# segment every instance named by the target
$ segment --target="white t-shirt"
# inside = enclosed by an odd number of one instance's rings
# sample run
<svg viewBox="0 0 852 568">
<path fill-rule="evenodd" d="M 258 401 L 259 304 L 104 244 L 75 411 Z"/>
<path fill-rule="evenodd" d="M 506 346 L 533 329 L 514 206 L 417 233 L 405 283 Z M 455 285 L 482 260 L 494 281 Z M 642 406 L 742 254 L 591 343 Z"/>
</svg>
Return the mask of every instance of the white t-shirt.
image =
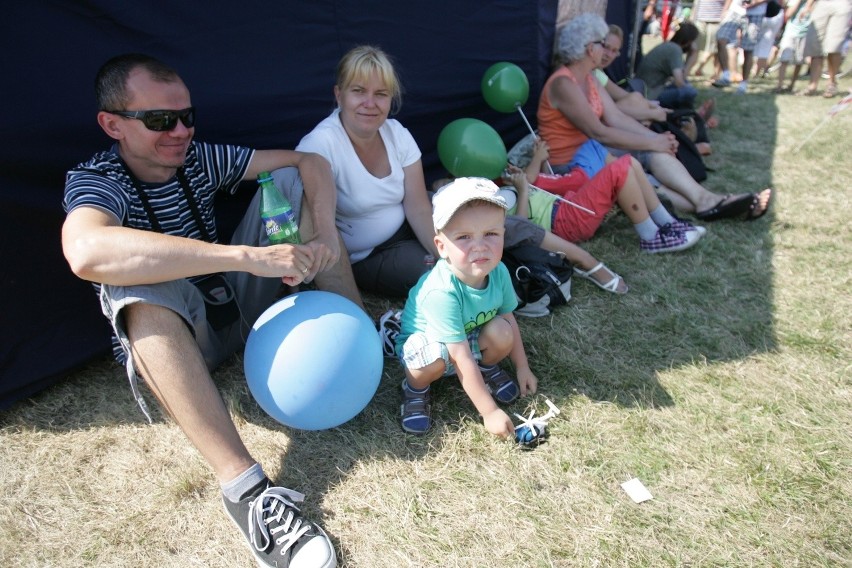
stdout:
<svg viewBox="0 0 852 568">
<path fill-rule="evenodd" d="M 390 175 L 380 179 L 372 175 L 361 162 L 339 118 L 338 108 L 331 115 L 322 121 L 300 141 L 296 150 L 320 154 L 330 162 L 337 190 L 336 222 L 352 263 L 366 258 L 376 246 L 387 240 L 402 226 L 405 216 L 402 203 L 404 195 L 404 168 L 417 162 L 421 157 L 421 153 L 411 133 L 395 119 L 387 119 L 378 131 L 388 152 L 391 169 Z"/>
<path fill-rule="evenodd" d="M 757 6 L 748 8 L 744 6 L 742 0 L 732 0 L 728 10 L 729 14 L 734 15 L 743 16 L 750 15 L 755 16 L 760 15 L 764 15 L 766 11 L 766 1 Z"/>
</svg>

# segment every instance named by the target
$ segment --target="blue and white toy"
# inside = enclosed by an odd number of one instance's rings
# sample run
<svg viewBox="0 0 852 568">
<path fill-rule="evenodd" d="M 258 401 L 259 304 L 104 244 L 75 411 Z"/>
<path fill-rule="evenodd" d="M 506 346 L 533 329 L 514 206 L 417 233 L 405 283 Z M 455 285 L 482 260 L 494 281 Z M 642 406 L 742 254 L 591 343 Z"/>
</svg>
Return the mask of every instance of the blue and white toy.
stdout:
<svg viewBox="0 0 852 568">
<path fill-rule="evenodd" d="M 534 418 L 535 410 L 531 412 L 529 417 L 527 418 L 515 413 L 515 416 L 523 422 L 515 427 L 515 438 L 520 447 L 527 449 L 531 449 L 537 446 L 547 438 L 547 432 L 546 427 L 549 420 L 560 414 L 560 410 L 548 399 L 544 399 L 549 408 L 547 413 L 537 418 Z"/>
</svg>

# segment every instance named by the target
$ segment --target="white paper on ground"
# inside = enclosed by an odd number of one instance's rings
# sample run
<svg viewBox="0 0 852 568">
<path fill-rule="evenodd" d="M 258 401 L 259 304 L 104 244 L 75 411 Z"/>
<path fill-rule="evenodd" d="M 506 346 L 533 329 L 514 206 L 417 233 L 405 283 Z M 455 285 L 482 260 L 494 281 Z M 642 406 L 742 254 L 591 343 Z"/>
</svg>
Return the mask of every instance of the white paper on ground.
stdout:
<svg viewBox="0 0 852 568">
<path fill-rule="evenodd" d="M 634 478 L 621 484 L 621 486 L 635 503 L 640 503 L 654 498 L 644 485 L 636 478 Z"/>
</svg>

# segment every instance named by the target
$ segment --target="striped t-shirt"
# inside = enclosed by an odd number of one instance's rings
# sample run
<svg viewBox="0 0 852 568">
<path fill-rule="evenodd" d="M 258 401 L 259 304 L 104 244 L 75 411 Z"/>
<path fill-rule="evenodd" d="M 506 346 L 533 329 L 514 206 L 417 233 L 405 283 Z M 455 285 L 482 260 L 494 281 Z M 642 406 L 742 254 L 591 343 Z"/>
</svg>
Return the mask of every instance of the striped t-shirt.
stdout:
<svg viewBox="0 0 852 568">
<path fill-rule="evenodd" d="M 91 206 L 113 214 L 120 222 L 122 226 L 153 231 L 152 224 L 127 170 L 114 145 L 111 150 L 98 153 L 93 158 L 67 172 L 63 204 L 66 213 L 80 206 Z M 211 239 L 215 243 L 217 236 L 213 207 L 216 192 L 220 190 L 233 193 L 242 179 L 254 152 L 250 148 L 192 142 L 188 150 L 184 167 L 185 177 Z M 203 239 L 203 232 L 198 227 L 179 181 L 175 177 L 164 183 L 147 183 L 139 181 L 139 186 L 145 193 L 160 225 L 160 233 L 197 239 Z"/>
<path fill-rule="evenodd" d="M 695 16 L 697 21 L 702 22 L 718 23 L 721 19 L 724 2 L 723 0 L 699 0 Z"/>
</svg>

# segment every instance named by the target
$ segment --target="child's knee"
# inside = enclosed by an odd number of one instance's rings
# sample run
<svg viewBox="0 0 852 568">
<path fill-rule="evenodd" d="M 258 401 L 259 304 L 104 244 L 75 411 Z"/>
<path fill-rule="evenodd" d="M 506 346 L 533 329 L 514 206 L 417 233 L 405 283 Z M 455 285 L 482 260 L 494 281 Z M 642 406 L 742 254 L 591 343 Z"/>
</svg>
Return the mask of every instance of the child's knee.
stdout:
<svg viewBox="0 0 852 568">
<path fill-rule="evenodd" d="M 514 339 L 514 331 L 510 322 L 506 319 L 500 316 L 496 316 L 483 327 L 479 337 L 480 346 L 485 350 L 490 349 L 508 354 L 513 345 Z"/>
</svg>

